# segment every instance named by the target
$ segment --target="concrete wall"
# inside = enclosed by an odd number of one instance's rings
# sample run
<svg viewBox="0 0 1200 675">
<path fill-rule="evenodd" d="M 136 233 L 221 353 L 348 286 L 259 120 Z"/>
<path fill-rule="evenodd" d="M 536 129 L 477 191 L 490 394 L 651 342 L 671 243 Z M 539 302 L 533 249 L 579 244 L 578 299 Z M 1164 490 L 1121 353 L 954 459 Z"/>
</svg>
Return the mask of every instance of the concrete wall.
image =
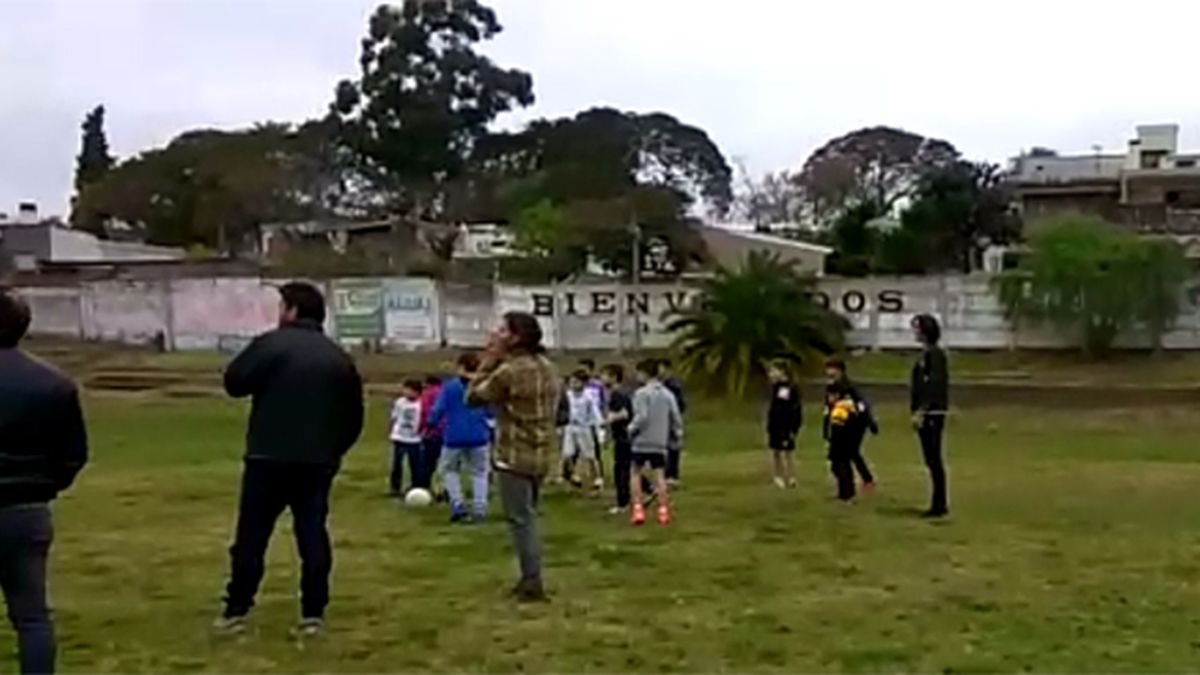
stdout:
<svg viewBox="0 0 1200 675">
<path fill-rule="evenodd" d="M 229 279 L 184 279 L 171 282 L 171 310 L 173 321 L 173 347 L 179 349 L 215 349 L 224 344 L 241 342 L 269 329 L 277 323 L 279 298 L 274 286 L 255 278 Z"/>
<path fill-rule="evenodd" d="M 593 285 L 472 287 L 440 284 L 424 279 L 352 279 L 322 284 L 331 306 L 327 331 L 348 343 L 366 343 L 392 349 L 483 346 L 488 331 L 502 313 L 513 310 L 531 312 L 540 322 L 549 348 L 582 350 L 656 348 L 669 347 L 672 336 L 666 332 L 667 313 L 697 301 L 699 288 L 680 285 Z M 252 277 L 141 282 L 110 281 L 71 287 L 41 287 L 22 290 L 34 313 L 33 334 L 148 345 L 161 338 L 167 348 L 236 350 L 252 337 L 273 327 L 277 320 L 278 296 L 272 284 Z M 821 279 L 814 300 L 844 315 L 852 325 L 847 337 L 851 347 L 871 349 L 913 349 L 910 321 L 918 313 L 930 313 L 942 319 L 946 345 L 956 349 L 1069 348 L 1074 340 L 1045 327 L 1009 325 L 985 276 L 914 278 Z M 1167 349 L 1200 349 L 1200 281 L 1190 284 L 1177 325 L 1163 340 Z M 1134 336 L 1120 339 L 1120 346 L 1142 348 L 1150 347 Z"/>
<path fill-rule="evenodd" d="M 451 284 L 443 284 L 440 289 L 441 327 L 445 344 L 464 347 L 483 347 L 486 343 L 487 335 L 493 324 L 497 309 L 495 301 L 493 288 Z"/>
<path fill-rule="evenodd" d="M 31 332 L 37 335 L 71 338 L 83 338 L 84 334 L 80 291 L 76 288 L 32 288 L 24 291 L 22 295 L 30 307 L 33 317 Z"/>
<path fill-rule="evenodd" d="M 167 345 L 171 345 L 170 289 L 169 282 L 134 282 L 110 281 L 83 285 L 82 292 L 83 335 L 86 339 L 109 341 L 130 344 L 151 344 L 162 338 Z"/>
</svg>

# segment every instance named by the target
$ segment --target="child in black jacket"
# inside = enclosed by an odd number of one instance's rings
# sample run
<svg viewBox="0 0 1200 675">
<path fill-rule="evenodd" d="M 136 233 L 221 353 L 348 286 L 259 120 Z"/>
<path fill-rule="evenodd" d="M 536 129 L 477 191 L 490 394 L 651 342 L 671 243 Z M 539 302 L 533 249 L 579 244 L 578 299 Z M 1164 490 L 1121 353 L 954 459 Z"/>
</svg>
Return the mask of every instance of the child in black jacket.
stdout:
<svg viewBox="0 0 1200 675">
<path fill-rule="evenodd" d="M 830 360 L 826 366 L 829 383 L 826 390 L 826 404 L 823 424 L 824 436 L 829 445 L 829 457 L 833 474 L 837 480 L 838 498 L 847 501 L 853 499 L 856 494 L 854 476 L 856 467 L 862 476 L 865 490 L 873 489 L 874 478 L 862 454 L 862 444 L 867 432 L 878 435 L 879 429 L 869 403 L 850 382 L 845 374 L 845 365 L 839 360 Z"/>
<path fill-rule="evenodd" d="M 772 457 L 773 480 L 776 486 L 782 488 L 795 486 L 793 454 L 796 446 L 796 437 L 802 425 L 802 402 L 800 390 L 789 378 L 784 368 L 779 364 L 772 364 L 767 373 L 771 383 L 771 396 L 767 416 L 767 441 Z"/>
</svg>

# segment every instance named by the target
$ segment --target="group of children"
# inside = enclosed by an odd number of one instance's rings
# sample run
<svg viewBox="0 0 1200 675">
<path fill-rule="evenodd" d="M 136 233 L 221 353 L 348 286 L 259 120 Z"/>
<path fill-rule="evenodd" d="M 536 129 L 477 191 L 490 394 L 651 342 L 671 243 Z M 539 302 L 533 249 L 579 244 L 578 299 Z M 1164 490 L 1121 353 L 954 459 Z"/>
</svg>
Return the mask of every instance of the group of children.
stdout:
<svg viewBox="0 0 1200 675">
<path fill-rule="evenodd" d="M 607 439 L 611 437 L 612 471 L 616 502 L 609 512 L 618 514 L 628 510 L 632 525 L 645 524 L 647 504 L 657 501 L 657 521 L 666 526 L 672 519 L 669 495 L 670 486 L 678 483 L 679 460 L 683 441 L 683 396 L 681 384 L 669 374 L 670 362 L 660 359 L 645 359 L 635 368 L 636 388 L 626 387 L 625 369 L 619 364 L 606 364 L 596 377 L 594 360 L 584 359 L 568 379 L 560 405 L 558 418 L 561 442 L 560 482 L 569 482 L 579 488 L 589 485 L 598 492 L 605 484 L 602 455 Z"/>
<path fill-rule="evenodd" d="M 389 423 L 389 435 L 393 447 L 389 487 L 390 494 L 398 497 L 404 494 L 402 487 L 405 461 L 409 465 L 411 476 L 409 489 L 433 490 L 434 476 L 440 474 L 444 490 L 437 495 L 449 502 L 452 522 L 472 522 L 486 519 L 490 478 L 490 449 L 494 434 L 493 416 L 487 407 L 468 405 L 465 389 L 479 367 L 478 357 L 472 353 L 464 353 L 457 359 L 457 374 L 444 380 L 431 374 L 424 382 L 407 380 L 393 406 Z M 469 471 L 472 486 L 471 505 L 467 505 L 462 479 L 463 470 Z"/>
<path fill-rule="evenodd" d="M 562 450 L 558 478 L 579 488 L 589 486 L 598 492 L 606 485 L 602 451 L 611 441 L 613 478 L 616 500 L 612 513 L 628 511 L 633 525 L 646 523 L 646 505 L 657 502 L 657 521 L 664 526 L 671 522 L 669 488 L 678 483 L 683 437 L 684 394 L 681 383 L 669 374 L 670 361 L 649 358 L 636 365 L 636 388 L 626 387 L 625 369 L 619 364 L 606 364 L 597 377 L 594 360 L 584 359 L 567 379 L 557 416 Z M 490 471 L 489 448 L 493 439 L 492 416 L 486 407 L 468 405 L 465 394 L 466 386 L 478 367 L 478 358 L 467 352 L 457 359 L 458 375 L 445 380 L 431 375 L 425 381 L 407 380 L 393 405 L 389 422 L 389 436 L 393 447 L 389 487 L 390 495 L 402 497 L 405 463 L 411 472 L 410 487 L 433 491 L 434 477 L 440 474 L 445 493 L 438 496 L 449 502 L 452 522 L 473 522 L 486 518 Z M 471 475 L 472 499 L 468 508 L 461 476 L 465 469 Z"/>
<path fill-rule="evenodd" d="M 855 471 L 860 476 L 865 491 L 874 491 L 875 479 L 862 453 L 862 447 L 867 432 L 878 434 L 879 428 L 870 405 L 848 378 L 844 360 L 832 359 L 825 363 L 826 384 L 822 424 L 823 437 L 826 442 L 831 471 L 835 479 L 838 499 L 848 501 L 854 499 L 856 492 Z M 802 425 L 802 401 L 799 388 L 791 381 L 783 364 L 773 364 L 768 371 L 771 386 L 767 417 L 767 444 L 771 452 L 774 483 L 781 488 L 795 486 L 793 455 L 796 445 L 796 437 Z"/>
<path fill-rule="evenodd" d="M 600 492 L 606 483 L 603 449 L 611 447 L 611 473 L 616 499 L 612 514 L 627 512 L 633 525 L 646 523 L 646 506 L 657 502 L 657 521 L 664 525 L 671 523 L 670 488 L 678 483 L 683 438 L 685 402 L 681 382 L 669 374 L 669 362 L 650 358 L 637 364 L 633 386 L 627 386 L 624 366 L 608 363 L 597 374 L 594 360 L 583 359 L 567 379 L 557 414 L 562 453 L 555 481 Z M 405 382 L 391 412 L 389 432 L 393 445 L 390 494 L 401 496 L 405 462 L 411 473 L 410 488 L 433 490 L 434 476 L 440 474 L 445 491 L 438 495 L 449 502 L 452 521 L 477 521 L 486 517 L 490 472 L 489 448 L 493 437 L 492 416 L 486 407 L 468 405 L 464 390 L 479 366 L 476 355 L 466 352 L 457 361 L 458 374 L 443 381 L 435 376 Z M 826 383 L 822 425 L 838 499 L 849 501 L 857 495 L 856 472 L 865 491 L 873 491 L 876 481 L 861 451 L 867 433 L 878 434 L 879 428 L 870 405 L 848 378 L 844 361 L 832 359 L 825 364 Z M 780 488 L 796 486 L 793 457 L 803 418 L 802 395 L 782 364 L 773 364 L 768 371 L 771 386 L 767 417 L 767 445 L 771 452 L 773 481 Z M 462 479 L 464 470 L 471 476 L 472 498 L 468 507 Z"/>
</svg>

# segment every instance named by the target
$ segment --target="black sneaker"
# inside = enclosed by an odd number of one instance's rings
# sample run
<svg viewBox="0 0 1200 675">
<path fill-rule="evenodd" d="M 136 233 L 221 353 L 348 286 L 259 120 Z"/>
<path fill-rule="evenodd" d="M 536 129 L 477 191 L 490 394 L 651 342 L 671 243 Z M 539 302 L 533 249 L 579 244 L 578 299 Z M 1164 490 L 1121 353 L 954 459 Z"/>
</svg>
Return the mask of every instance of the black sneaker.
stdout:
<svg viewBox="0 0 1200 675">
<path fill-rule="evenodd" d="M 541 579 L 523 579 L 512 589 L 511 594 L 518 603 L 524 604 L 549 602 L 549 598 L 545 592 Z"/>
</svg>

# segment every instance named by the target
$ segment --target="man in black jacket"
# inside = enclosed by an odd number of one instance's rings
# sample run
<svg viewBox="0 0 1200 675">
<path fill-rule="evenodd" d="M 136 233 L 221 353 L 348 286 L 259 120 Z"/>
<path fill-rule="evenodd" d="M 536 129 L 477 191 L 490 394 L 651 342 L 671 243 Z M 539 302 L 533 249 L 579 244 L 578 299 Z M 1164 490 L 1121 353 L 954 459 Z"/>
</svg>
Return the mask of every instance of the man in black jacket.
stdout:
<svg viewBox="0 0 1200 675">
<path fill-rule="evenodd" d="M 915 336 L 924 349 L 912 371 L 910 394 L 910 406 L 913 417 L 913 425 L 918 434 L 925 463 L 929 471 L 932 487 L 931 506 L 923 515 L 927 518 L 941 518 L 948 515 L 947 479 L 943 453 L 943 437 L 949 406 L 949 391 L 950 381 L 947 357 L 939 345 L 941 334 L 940 325 L 934 316 L 923 314 L 914 318 L 912 324 Z"/>
<path fill-rule="evenodd" d="M 321 331 L 325 318 L 324 298 L 314 286 L 304 283 L 289 283 L 281 288 L 280 327 L 257 338 L 230 363 L 225 372 L 225 387 L 230 397 L 253 397 L 235 541 L 231 549 L 231 576 L 226 593 L 224 612 L 214 626 L 222 632 L 242 632 L 264 572 L 264 557 L 276 520 L 285 508 L 291 510 L 301 562 L 301 620 L 298 629 L 303 635 L 320 632 L 328 596 L 328 579 L 332 566 L 332 551 L 326 525 L 330 488 L 343 456 L 359 438 L 363 422 L 362 382 L 351 358 Z"/>
<path fill-rule="evenodd" d="M 8 292 L 0 291 L 0 580 L 10 619 L 18 636 L 20 667 L 22 673 L 53 673 L 56 653 L 53 622 L 46 596 L 46 567 L 52 539 L 52 522 L 49 503 L 71 484 L 87 460 L 87 440 L 76 388 L 63 374 L 19 351 L 18 345 L 31 323 L 31 312 L 24 302 Z"/>
</svg>

